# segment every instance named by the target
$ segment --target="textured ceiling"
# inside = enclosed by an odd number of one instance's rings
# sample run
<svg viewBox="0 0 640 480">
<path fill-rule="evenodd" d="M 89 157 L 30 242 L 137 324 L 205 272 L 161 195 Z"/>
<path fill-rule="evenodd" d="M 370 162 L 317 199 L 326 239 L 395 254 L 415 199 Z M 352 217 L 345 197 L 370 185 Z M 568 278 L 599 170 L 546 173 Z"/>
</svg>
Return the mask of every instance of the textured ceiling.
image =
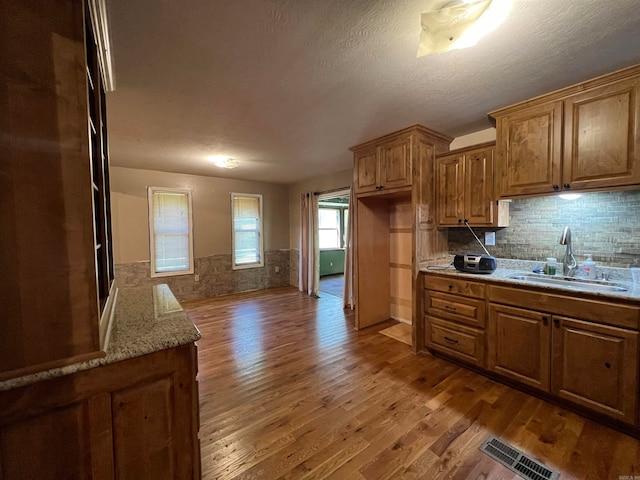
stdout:
<svg viewBox="0 0 640 480">
<path fill-rule="evenodd" d="M 117 90 L 107 95 L 112 165 L 281 183 L 290 183 L 352 167 L 350 146 L 416 123 L 456 137 L 488 127 L 487 112 L 562 87 L 640 62 L 640 6 L 637 0 L 515 0 L 506 22 L 473 48 L 415 59 L 420 31 L 420 13 L 443 3 L 437 0 L 112 0 L 108 1 Z M 207 155 L 224 154 L 242 162 L 235 170 L 223 170 L 206 161 Z"/>
</svg>

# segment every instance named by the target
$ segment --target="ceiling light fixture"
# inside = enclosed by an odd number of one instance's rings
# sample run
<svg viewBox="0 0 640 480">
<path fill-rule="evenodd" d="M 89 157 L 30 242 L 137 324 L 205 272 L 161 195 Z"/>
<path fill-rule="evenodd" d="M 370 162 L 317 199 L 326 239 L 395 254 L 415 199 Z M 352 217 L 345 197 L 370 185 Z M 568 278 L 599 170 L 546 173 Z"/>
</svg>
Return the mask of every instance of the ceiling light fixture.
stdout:
<svg viewBox="0 0 640 480">
<path fill-rule="evenodd" d="M 511 0 L 455 0 L 446 2 L 438 9 L 421 14 L 421 33 L 417 57 L 475 46 L 481 38 L 497 28 L 505 19 L 510 9 Z"/>
<path fill-rule="evenodd" d="M 219 155 L 218 155 L 208 157 L 208 160 L 212 162 L 217 166 L 223 168 L 231 169 L 235 168 L 239 166 L 239 162 L 228 157 Z"/>
</svg>

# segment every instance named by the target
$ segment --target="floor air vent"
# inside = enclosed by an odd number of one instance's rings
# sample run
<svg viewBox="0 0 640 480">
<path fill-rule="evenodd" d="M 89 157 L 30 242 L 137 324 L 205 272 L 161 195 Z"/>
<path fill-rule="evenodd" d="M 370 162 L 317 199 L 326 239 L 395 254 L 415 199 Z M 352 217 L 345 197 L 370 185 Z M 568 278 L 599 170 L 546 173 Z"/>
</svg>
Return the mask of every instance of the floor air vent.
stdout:
<svg viewBox="0 0 640 480">
<path fill-rule="evenodd" d="M 479 449 L 523 478 L 530 480 L 558 480 L 559 474 L 540 463 L 536 461 L 492 435 L 490 435 L 482 444 Z"/>
</svg>

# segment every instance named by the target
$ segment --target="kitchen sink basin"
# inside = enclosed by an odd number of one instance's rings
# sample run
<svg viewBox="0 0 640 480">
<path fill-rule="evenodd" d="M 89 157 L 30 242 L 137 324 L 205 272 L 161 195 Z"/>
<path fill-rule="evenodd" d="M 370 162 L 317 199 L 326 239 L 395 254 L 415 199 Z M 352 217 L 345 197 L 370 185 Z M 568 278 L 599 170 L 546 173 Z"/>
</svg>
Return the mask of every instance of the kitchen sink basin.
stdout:
<svg viewBox="0 0 640 480">
<path fill-rule="evenodd" d="M 629 288 L 621 284 L 605 281 L 598 281 L 568 277 L 554 277 L 536 274 L 520 274 L 507 277 L 510 279 L 552 286 L 558 286 L 582 291 L 607 293 L 610 292 L 624 292 L 629 291 Z"/>
</svg>

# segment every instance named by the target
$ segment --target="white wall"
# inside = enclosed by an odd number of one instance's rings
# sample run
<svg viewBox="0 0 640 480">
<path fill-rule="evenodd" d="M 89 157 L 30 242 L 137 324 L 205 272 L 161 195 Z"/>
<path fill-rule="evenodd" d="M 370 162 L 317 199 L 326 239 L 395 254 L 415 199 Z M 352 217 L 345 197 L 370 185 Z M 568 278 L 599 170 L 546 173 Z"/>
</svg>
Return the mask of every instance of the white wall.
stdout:
<svg viewBox="0 0 640 480">
<path fill-rule="evenodd" d="M 451 144 L 449 149 L 453 150 L 486 142 L 495 141 L 496 139 L 496 128 L 489 128 L 479 131 L 475 132 L 455 138 Z"/>
</svg>

